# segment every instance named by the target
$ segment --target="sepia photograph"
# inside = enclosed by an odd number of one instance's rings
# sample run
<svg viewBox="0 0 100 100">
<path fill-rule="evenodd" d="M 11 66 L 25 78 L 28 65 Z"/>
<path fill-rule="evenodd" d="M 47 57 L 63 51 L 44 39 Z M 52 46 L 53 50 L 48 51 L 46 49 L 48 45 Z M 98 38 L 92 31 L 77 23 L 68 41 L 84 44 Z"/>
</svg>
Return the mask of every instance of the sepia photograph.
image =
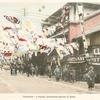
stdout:
<svg viewBox="0 0 100 100">
<path fill-rule="evenodd" d="M 28 94 L 37 94 L 41 93 L 46 94 L 69 94 L 67 95 L 76 94 L 100 94 L 100 2 L 74 2 L 63 0 L 60 2 L 48 2 L 44 0 L 38 0 L 38 2 L 0 2 L 0 94 Z M 27 98 L 27 96 L 23 96 L 23 98 Z M 57 98 L 53 100 L 58 100 Z M 66 98 L 62 100 L 67 100 Z M 43 99 L 38 99 L 41 100 Z M 58 99 L 61 100 L 63 99 Z"/>
</svg>

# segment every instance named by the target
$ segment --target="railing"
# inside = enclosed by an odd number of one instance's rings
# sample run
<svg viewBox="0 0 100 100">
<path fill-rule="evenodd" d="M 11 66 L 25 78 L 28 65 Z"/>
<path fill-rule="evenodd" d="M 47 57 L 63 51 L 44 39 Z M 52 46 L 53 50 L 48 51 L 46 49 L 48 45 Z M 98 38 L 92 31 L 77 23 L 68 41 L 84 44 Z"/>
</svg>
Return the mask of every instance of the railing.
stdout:
<svg viewBox="0 0 100 100">
<path fill-rule="evenodd" d="M 49 37 L 53 37 L 51 36 L 57 35 L 61 33 L 66 30 L 68 30 L 69 26 L 68 28 L 69 22 L 68 21 L 64 23 L 64 28 L 63 28 L 60 26 L 56 27 L 56 31 L 51 35 L 47 36 Z"/>
</svg>

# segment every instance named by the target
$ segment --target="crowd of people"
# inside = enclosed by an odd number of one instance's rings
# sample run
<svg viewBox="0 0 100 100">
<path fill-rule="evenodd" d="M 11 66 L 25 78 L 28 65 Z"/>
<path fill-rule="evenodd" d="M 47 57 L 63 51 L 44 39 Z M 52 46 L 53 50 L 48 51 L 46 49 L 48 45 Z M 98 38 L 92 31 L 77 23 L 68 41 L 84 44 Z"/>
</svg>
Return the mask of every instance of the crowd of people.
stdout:
<svg viewBox="0 0 100 100">
<path fill-rule="evenodd" d="M 57 62 L 53 64 L 53 63 L 46 64 L 46 67 L 44 67 L 44 70 L 41 70 L 44 71 L 44 75 L 46 75 L 49 79 L 54 78 L 55 78 L 55 79 L 57 82 L 61 80 L 62 81 L 69 82 L 73 83 L 77 81 L 76 76 L 76 72 L 75 68 L 74 68 L 68 64 L 64 64 L 63 66 L 59 66 Z M 28 77 L 30 76 L 34 76 L 34 75 L 38 77 L 38 75 L 41 75 L 40 71 L 41 73 L 41 71 L 40 67 L 37 65 L 33 63 L 32 56 L 29 56 L 29 54 L 26 54 L 20 57 L 15 58 L 17 59 L 11 60 L 13 61 L 9 64 L 10 68 L 10 74 L 13 75 L 17 75 L 18 73 L 23 74 L 24 74 Z M 87 83 L 88 85 L 88 89 L 91 90 L 94 88 L 96 74 L 95 73 L 93 66 L 89 66 L 91 67 L 88 67 L 82 77 Z"/>
<path fill-rule="evenodd" d="M 20 57 L 15 58 L 17 59 L 13 59 L 15 60 L 11 62 L 10 65 L 10 71 L 11 75 L 17 75 L 17 73 L 24 74 L 26 74 L 29 78 L 30 74 L 31 76 L 35 75 L 38 76 L 38 67 L 34 65 L 33 65 L 31 57 L 29 57 L 29 54 L 26 54 Z"/>
<path fill-rule="evenodd" d="M 68 66 L 65 65 L 62 67 L 58 65 L 52 66 L 48 65 L 48 69 L 47 73 L 49 74 L 47 74 L 50 79 L 52 76 L 55 76 L 56 81 L 59 81 L 60 79 L 64 81 L 68 81 L 74 83 L 76 80 L 76 73 L 75 69 L 67 65 Z"/>
<path fill-rule="evenodd" d="M 76 78 L 76 72 L 74 68 L 70 66 L 66 65 L 68 66 L 64 66 L 62 70 L 60 66 L 56 66 L 54 70 L 54 74 L 56 81 L 59 81 L 60 79 L 64 81 L 67 81 L 73 83 L 77 81 Z M 95 74 L 94 67 L 90 65 L 89 67 L 88 65 L 88 67 L 85 71 L 82 77 L 82 80 L 86 81 L 88 86 L 88 89 L 91 91 L 95 86 L 96 72 Z M 48 75 L 51 79 L 52 74 L 53 74 L 51 70 L 50 72 L 51 68 L 49 67 Z"/>
</svg>

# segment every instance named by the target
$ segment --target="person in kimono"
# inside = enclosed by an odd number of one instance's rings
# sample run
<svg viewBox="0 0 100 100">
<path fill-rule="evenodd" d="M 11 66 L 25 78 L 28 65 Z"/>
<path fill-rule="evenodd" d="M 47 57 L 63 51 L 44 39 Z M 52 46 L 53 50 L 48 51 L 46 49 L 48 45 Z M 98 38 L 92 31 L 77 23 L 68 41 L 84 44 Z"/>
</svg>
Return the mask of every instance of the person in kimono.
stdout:
<svg viewBox="0 0 100 100">
<path fill-rule="evenodd" d="M 94 88 L 95 84 L 95 80 L 96 74 L 95 74 L 93 66 L 91 66 L 86 74 L 86 80 L 88 85 L 88 89 L 91 90 Z"/>
<path fill-rule="evenodd" d="M 56 81 L 59 81 L 61 77 L 61 71 L 58 65 L 57 65 L 54 71 L 54 73 Z"/>
</svg>

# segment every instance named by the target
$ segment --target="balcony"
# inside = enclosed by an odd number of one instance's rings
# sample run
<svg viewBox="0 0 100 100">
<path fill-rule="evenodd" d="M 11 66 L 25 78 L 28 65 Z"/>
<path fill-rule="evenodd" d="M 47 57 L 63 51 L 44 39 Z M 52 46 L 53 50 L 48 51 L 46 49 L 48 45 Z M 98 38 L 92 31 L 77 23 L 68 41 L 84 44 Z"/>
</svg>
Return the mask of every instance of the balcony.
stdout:
<svg viewBox="0 0 100 100">
<path fill-rule="evenodd" d="M 58 24 L 58 26 L 56 23 L 56 30 L 53 34 L 48 36 L 48 38 L 60 37 L 58 36 L 63 37 L 64 37 L 67 32 L 68 34 L 69 28 L 68 30 L 69 26 L 69 21 L 67 21 L 64 23 L 64 27 L 62 26 L 60 25 L 62 24 Z"/>
</svg>

